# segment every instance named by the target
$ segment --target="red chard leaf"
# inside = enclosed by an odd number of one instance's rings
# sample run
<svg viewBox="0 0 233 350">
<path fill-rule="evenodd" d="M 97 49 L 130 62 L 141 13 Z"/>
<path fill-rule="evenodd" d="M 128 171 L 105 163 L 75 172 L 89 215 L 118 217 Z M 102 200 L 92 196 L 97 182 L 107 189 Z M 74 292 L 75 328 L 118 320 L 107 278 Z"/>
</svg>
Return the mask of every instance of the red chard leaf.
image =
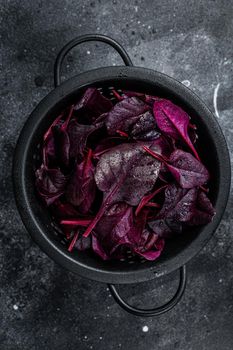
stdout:
<svg viewBox="0 0 233 350">
<path fill-rule="evenodd" d="M 68 133 L 70 141 L 70 157 L 75 157 L 80 156 L 82 160 L 84 154 L 84 150 L 85 150 L 88 138 L 98 127 L 93 125 L 86 125 L 80 124 L 75 120 L 74 119 L 70 121 L 68 128 Z"/>
<path fill-rule="evenodd" d="M 144 102 L 151 106 L 153 106 L 154 102 L 157 101 L 161 100 L 161 98 L 154 96 L 148 95 L 143 93 L 128 91 L 124 90 L 123 92 L 124 94 L 124 98 L 131 97 L 136 97 L 140 99 Z"/>
<path fill-rule="evenodd" d="M 135 212 L 136 217 L 145 205 L 146 206 L 150 200 L 152 200 L 156 195 L 157 194 L 164 190 L 167 186 L 168 185 L 163 185 L 165 186 L 162 186 L 158 188 L 156 188 L 153 192 L 143 196 L 141 199 L 139 204 Z"/>
<path fill-rule="evenodd" d="M 107 130 L 110 135 L 116 135 L 117 130 L 121 130 L 125 132 L 128 132 L 130 128 L 140 117 L 144 113 L 149 110 L 149 106 L 144 103 L 136 97 L 131 97 L 133 98 L 128 98 L 121 101 L 116 104 L 111 110 L 108 114 L 106 121 Z"/>
<path fill-rule="evenodd" d="M 152 113 L 150 111 L 146 111 L 148 112 L 143 113 L 131 127 L 130 134 L 132 138 L 139 140 L 143 140 L 148 141 L 157 139 L 160 135 L 160 133 L 157 128 L 155 120 Z"/>
<path fill-rule="evenodd" d="M 156 153 L 149 149 L 145 146 L 143 146 L 144 149 L 156 159 L 157 159 L 165 164 L 167 168 L 182 188 L 192 188 L 196 186 L 200 186 L 206 183 L 209 179 L 209 175 L 208 171 L 202 163 L 195 158 L 189 153 L 178 149 L 173 152 L 168 159 Z"/>
<path fill-rule="evenodd" d="M 160 255 L 162 248 L 160 244 L 160 251 L 156 247 L 158 237 L 152 233 L 145 235 L 145 228 L 147 215 L 145 211 L 135 222 L 132 209 L 133 208 L 124 203 L 117 203 L 110 208 L 101 219 L 94 230 L 92 245 L 93 249 L 102 259 L 106 260 L 120 256 L 119 255 L 119 250 L 124 246 L 131 250 L 135 254 L 143 256 L 149 260 L 155 260 Z"/>
<path fill-rule="evenodd" d="M 175 150 L 171 155 L 169 159 L 169 163 L 167 166 L 169 170 L 182 188 L 190 188 L 202 185 L 206 183 L 209 179 L 209 175 L 208 171 L 202 163 L 195 158 L 189 153 L 185 152 L 181 150 Z"/>
<path fill-rule="evenodd" d="M 211 202 L 207 196 L 203 191 L 199 191 L 197 199 L 196 207 L 195 208 L 193 217 L 191 219 L 188 223 L 188 225 L 194 226 L 207 224 L 211 222 L 215 214 L 215 211 Z"/>
<path fill-rule="evenodd" d="M 73 205 L 78 207 L 79 211 L 84 214 L 88 213 L 90 209 L 95 198 L 96 185 L 94 178 L 94 172 L 95 168 L 92 162 L 92 152 L 90 149 L 85 160 L 80 163 L 76 165 L 76 169 L 71 177 L 66 190 L 66 197 L 69 203 L 73 204 Z"/>
<path fill-rule="evenodd" d="M 46 203 L 48 205 L 50 205 L 64 193 L 66 184 L 67 182 L 67 177 L 63 175 L 63 173 L 59 170 L 61 169 L 48 169 L 46 166 L 42 165 L 41 166 L 36 172 L 36 187 L 38 192 L 41 197 Z"/>
<path fill-rule="evenodd" d="M 182 109 L 178 106 L 172 103 L 171 101 L 163 99 L 154 103 L 153 110 L 156 121 L 159 128 L 166 135 L 171 137 L 176 140 L 182 140 L 191 150 L 197 159 L 199 160 L 199 157 L 190 139 L 188 132 L 189 125 L 190 119 L 187 113 Z"/>
<path fill-rule="evenodd" d="M 146 152 L 142 151 L 142 146 L 136 142 L 131 144 L 122 144 L 113 148 L 101 156 L 96 168 L 95 179 L 98 188 L 105 193 L 108 193 L 114 185 L 119 179 L 123 179 L 123 183 L 116 194 L 114 200 L 117 201 L 124 201 L 131 205 L 138 205 L 142 196 L 153 188 L 158 176 L 160 168 L 160 163 L 156 160 L 152 161 L 150 156 L 147 155 Z M 151 148 L 160 152 L 160 149 L 157 145 Z"/>
<path fill-rule="evenodd" d="M 102 95 L 98 89 L 94 88 L 88 88 L 78 103 L 75 105 L 74 110 L 80 114 L 81 115 L 85 115 L 86 121 L 87 123 L 95 121 L 97 117 L 98 117 L 104 113 L 110 111 L 113 106 L 111 101 Z"/>
</svg>

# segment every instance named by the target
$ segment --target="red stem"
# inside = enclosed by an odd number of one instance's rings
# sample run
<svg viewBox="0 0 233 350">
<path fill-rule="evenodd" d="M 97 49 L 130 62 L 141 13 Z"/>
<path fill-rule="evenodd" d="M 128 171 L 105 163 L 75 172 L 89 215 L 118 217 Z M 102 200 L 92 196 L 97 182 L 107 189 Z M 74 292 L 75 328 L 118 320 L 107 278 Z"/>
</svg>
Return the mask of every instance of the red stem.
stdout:
<svg viewBox="0 0 233 350">
<path fill-rule="evenodd" d="M 79 232 L 76 232 L 75 235 L 74 235 L 72 240 L 68 248 L 68 251 L 71 252 L 72 251 L 75 244 L 78 238 Z"/>
<path fill-rule="evenodd" d="M 210 192 L 209 191 L 209 189 L 202 186 L 200 186 L 200 189 L 206 193 Z"/>
<path fill-rule="evenodd" d="M 129 137 L 129 135 L 125 132 L 120 130 L 116 130 L 116 131 L 120 136 L 125 137 Z"/>
<path fill-rule="evenodd" d="M 91 163 L 92 153 L 93 153 L 91 148 L 90 150 L 89 148 L 86 160 L 86 162 L 83 173 L 83 178 L 86 178 L 87 177 L 87 173 L 90 167 Z"/>
<path fill-rule="evenodd" d="M 118 182 L 115 186 L 112 191 L 110 191 L 106 198 L 103 202 L 98 212 L 95 217 L 87 228 L 83 235 L 83 237 L 88 237 L 91 232 L 95 227 L 98 222 L 104 214 L 107 207 L 111 204 L 109 201 L 114 195 L 118 190 L 122 183 L 124 179 L 124 177 L 123 177 L 120 182 Z"/>
<path fill-rule="evenodd" d="M 147 195 L 142 198 L 135 212 L 136 217 L 137 216 L 144 206 L 151 200 L 155 197 L 155 195 L 159 193 L 169 185 L 165 185 L 157 189 L 153 192 L 152 193 Z"/>
<path fill-rule="evenodd" d="M 91 219 L 87 220 L 89 219 L 84 220 L 86 219 L 81 219 L 77 220 L 73 219 L 75 220 L 63 220 L 59 223 L 62 225 L 69 225 L 82 226 L 86 227 L 87 226 L 91 223 L 92 220 Z"/>
<path fill-rule="evenodd" d="M 53 126 L 55 126 L 63 116 L 63 113 L 57 117 L 50 126 L 44 135 L 44 141 L 46 140 Z"/>
<path fill-rule="evenodd" d="M 145 206 L 150 207 L 160 208 L 161 206 L 157 203 L 151 202 L 149 202 L 145 204 Z"/>
<path fill-rule="evenodd" d="M 112 92 L 115 97 L 120 101 L 124 99 L 119 93 L 118 95 L 118 92 L 114 89 L 113 88 Z"/>
<path fill-rule="evenodd" d="M 156 153 L 147 147 L 146 146 L 142 146 L 146 152 L 153 156 L 153 157 L 163 163 L 167 164 L 167 162 L 168 160 L 163 157 L 163 156 Z"/>
</svg>

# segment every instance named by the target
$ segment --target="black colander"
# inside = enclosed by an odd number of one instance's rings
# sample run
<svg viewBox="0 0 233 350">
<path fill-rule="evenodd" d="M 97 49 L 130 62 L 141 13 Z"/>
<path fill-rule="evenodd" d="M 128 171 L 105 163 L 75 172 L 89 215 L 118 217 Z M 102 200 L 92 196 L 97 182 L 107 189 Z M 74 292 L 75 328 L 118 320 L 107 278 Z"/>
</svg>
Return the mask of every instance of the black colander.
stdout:
<svg viewBox="0 0 233 350">
<path fill-rule="evenodd" d="M 14 189 L 17 206 L 23 221 L 32 238 L 53 260 L 69 270 L 82 276 L 95 280 L 108 283 L 111 292 L 116 301 L 127 311 L 139 316 L 154 316 L 170 310 L 179 300 L 184 292 L 186 280 L 186 273 L 185 264 L 200 251 L 210 238 L 216 229 L 224 212 L 230 188 L 230 165 L 228 149 L 222 132 L 214 116 L 200 99 L 189 89 L 174 79 L 164 74 L 148 69 L 133 66 L 128 54 L 117 42 L 110 38 L 102 35 L 86 35 L 73 40 L 62 49 L 57 58 L 55 65 L 55 88 L 39 103 L 26 122 L 21 133 L 16 147 L 13 168 Z M 166 242 L 165 250 L 157 261 L 152 262 L 133 257 L 129 251 L 127 259 L 119 261 L 103 261 L 92 252 L 67 252 L 67 241 L 61 239 L 59 229 L 51 216 L 38 199 L 35 188 L 35 170 L 41 162 L 41 143 L 43 139 L 43 135 L 55 117 L 62 110 L 79 99 L 85 90 L 91 86 L 97 87 L 105 95 L 112 98 L 112 88 L 136 91 L 168 98 L 185 109 L 199 129 L 200 155 L 212 175 L 209 195 L 216 209 L 217 214 L 211 223 L 202 227 L 190 228 L 190 232 L 170 240 Z M 95 69 L 78 75 L 60 84 L 60 68 L 66 54 L 75 46 L 86 41 L 101 41 L 109 44 L 116 49 L 122 58 L 126 66 L 108 67 Z M 119 296 L 115 284 L 137 283 L 153 279 L 164 275 L 180 268 L 180 280 L 177 292 L 171 300 L 164 305 L 153 309 L 139 309 L 128 304 Z"/>
</svg>

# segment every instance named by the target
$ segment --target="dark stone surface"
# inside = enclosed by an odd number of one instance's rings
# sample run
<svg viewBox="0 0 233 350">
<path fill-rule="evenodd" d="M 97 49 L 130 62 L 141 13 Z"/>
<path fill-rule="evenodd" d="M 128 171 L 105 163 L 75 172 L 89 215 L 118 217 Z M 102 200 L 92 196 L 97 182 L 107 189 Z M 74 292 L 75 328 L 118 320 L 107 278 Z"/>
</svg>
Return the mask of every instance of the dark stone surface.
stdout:
<svg viewBox="0 0 233 350">
<path fill-rule="evenodd" d="M 0 218 L 0 350 L 38 350 L 131 349 L 152 350 L 156 349 L 207 350 L 231 350 L 233 346 L 233 247 L 232 243 L 233 209 L 232 193 L 222 223 L 205 249 L 188 264 L 189 279 L 185 296 L 178 306 L 167 314 L 156 318 L 141 319 L 128 315 L 115 304 L 105 285 L 86 280 L 67 272 L 55 264 L 32 243 L 23 226 L 15 207 L 11 181 L 11 164 L 15 142 L 26 119 L 33 108 L 53 87 L 53 63 L 59 49 L 70 39 L 81 34 L 95 32 L 111 35 L 124 45 L 136 65 L 153 68 L 166 73 L 189 85 L 206 103 L 214 112 L 213 95 L 218 87 L 217 110 L 219 121 L 233 155 L 233 47 L 232 43 L 233 29 L 233 2 L 228 0 L 216 1 L 205 0 L 199 1 L 172 1 L 162 0 L 158 2 L 147 0 L 125 2 L 118 0 L 79 1 L 69 0 L 36 1 L 0 0 L 1 32 L 1 52 L 0 99 L 1 117 Z M 120 60 L 112 50 L 102 44 L 91 43 L 74 50 L 68 57 L 64 71 L 66 78 L 79 71 L 109 64 L 121 64 Z M 176 286 L 177 275 L 173 274 L 153 282 L 137 286 L 121 287 L 122 294 L 135 304 L 152 306 L 170 298 Z M 143 332 L 143 326 L 148 326 L 148 332 Z"/>
</svg>

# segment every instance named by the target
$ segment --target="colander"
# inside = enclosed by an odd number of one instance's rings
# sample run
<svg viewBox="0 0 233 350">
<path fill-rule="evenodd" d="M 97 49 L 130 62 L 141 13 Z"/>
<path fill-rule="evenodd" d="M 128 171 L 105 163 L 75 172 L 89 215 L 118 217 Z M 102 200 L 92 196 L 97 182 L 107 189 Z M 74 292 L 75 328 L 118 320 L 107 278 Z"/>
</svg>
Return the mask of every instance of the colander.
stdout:
<svg viewBox="0 0 233 350">
<path fill-rule="evenodd" d="M 108 283 L 110 291 L 119 305 L 129 312 L 139 316 L 154 316 L 165 312 L 172 308 L 180 299 L 184 291 L 186 283 L 186 271 L 185 264 L 199 252 L 211 237 L 219 224 L 225 209 L 230 187 L 230 163 L 227 145 L 221 130 L 214 116 L 196 94 L 176 80 L 166 75 L 153 70 L 139 67 L 134 67 L 128 55 L 121 45 L 109 37 L 95 34 L 78 37 L 67 44 L 59 53 L 55 63 L 54 74 L 55 88 L 39 103 L 26 122 L 21 132 L 16 146 L 13 167 L 14 192 L 18 209 L 25 226 L 33 239 L 48 256 L 70 271 L 93 280 Z M 59 230 L 50 214 L 37 197 L 35 186 L 35 170 L 41 163 L 41 150 L 43 135 L 55 117 L 62 110 L 79 99 L 85 90 L 91 86 L 97 87 L 106 96 L 113 98 L 111 91 L 113 87 L 119 91 L 123 89 L 141 92 L 167 98 L 180 105 L 187 111 L 198 128 L 201 148 L 201 157 L 210 171 L 211 178 L 209 195 L 216 209 L 216 214 L 212 222 L 205 226 L 190 228 L 190 231 L 166 242 L 165 250 L 157 261 L 146 261 L 142 259 L 136 259 L 129 253 L 125 261 L 103 261 L 91 252 L 68 252 L 66 242 L 62 240 Z M 60 75 L 61 65 L 67 53 L 78 44 L 88 41 L 100 41 L 111 45 L 120 55 L 126 66 L 110 66 L 92 70 L 79 74 L 60 84 Z M 179 268 L 179 284 L 175 295 L 163 305 L 150 309 L 140 309 L 130 305 L 122 299 L 117 290 L 116 284 L 138 283 L 160 277 Z"/>
</svg>

